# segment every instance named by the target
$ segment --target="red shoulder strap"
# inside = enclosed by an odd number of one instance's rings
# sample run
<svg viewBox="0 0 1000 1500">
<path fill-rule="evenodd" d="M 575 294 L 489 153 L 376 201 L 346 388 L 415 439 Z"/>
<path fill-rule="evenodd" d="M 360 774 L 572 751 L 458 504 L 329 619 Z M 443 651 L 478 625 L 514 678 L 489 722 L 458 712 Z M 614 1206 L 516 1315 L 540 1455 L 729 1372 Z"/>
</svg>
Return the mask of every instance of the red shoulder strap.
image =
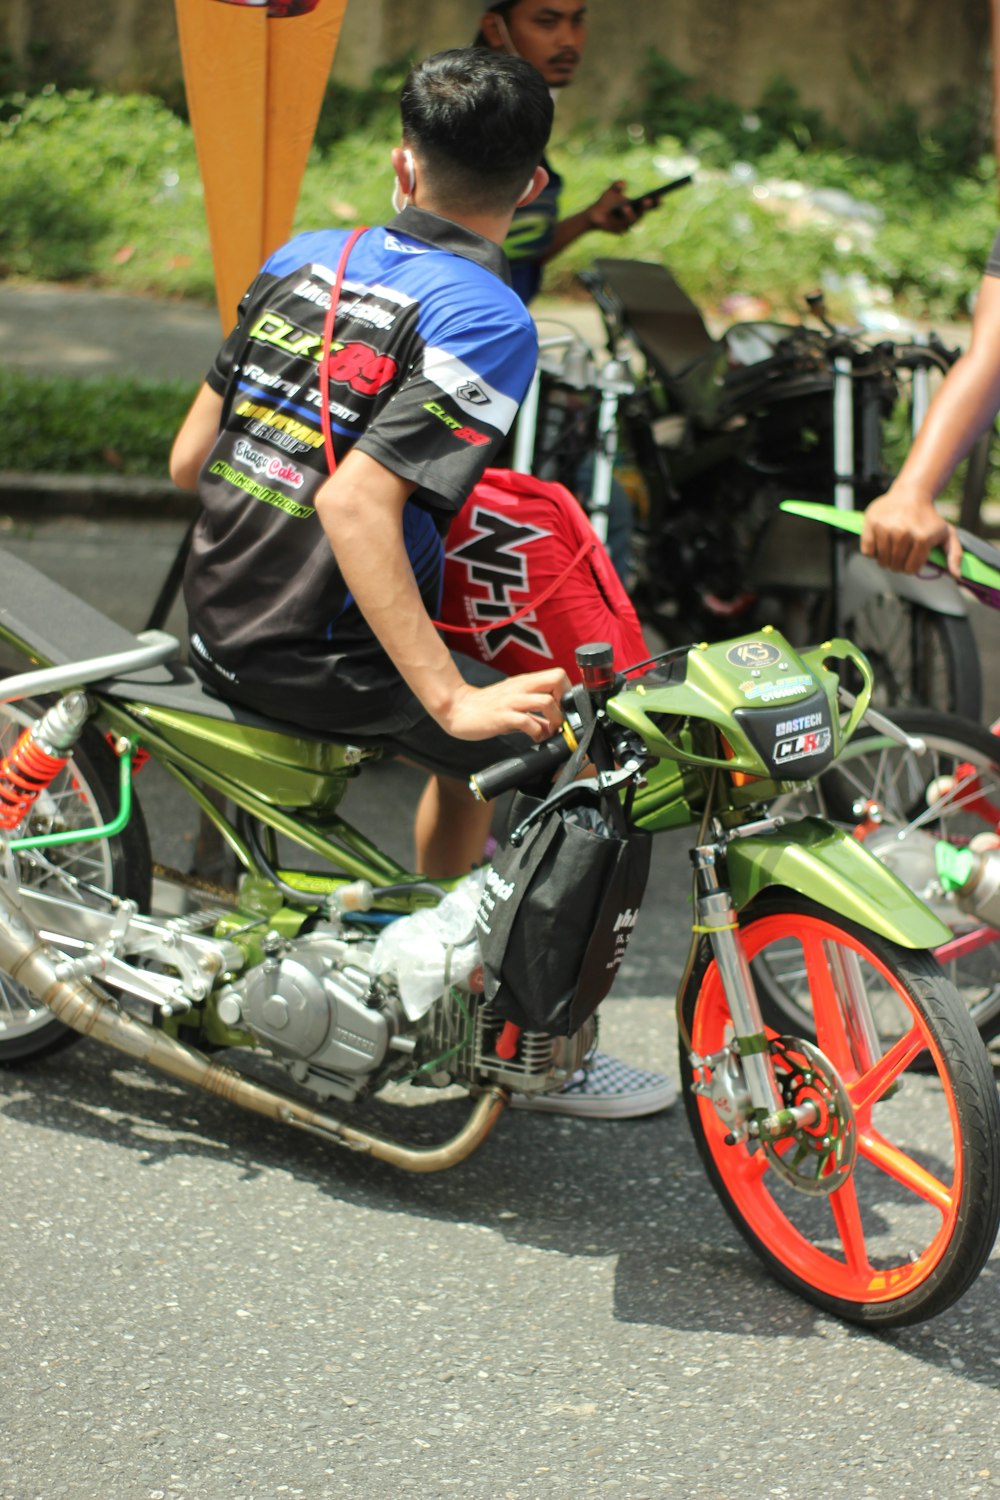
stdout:
<svg viewBox="0 0 1000 1500">
<path fill-rule="evenodd" d="M 558 576 L 534 599 L 528 602 L 512 615 L 504 619 L 489 622 L 480 626 L 462 626 L 440 621 L 431 622 L 440 630 L 455 633 L 484 636 L 499 628 L 509 626 L 534 611 L 545 602 L 559 589 L 582 559 L 595 548 L 597 539 L 595 537 L 583 542 L 570 561 Z"/>
<path fill-rule="evenodd" d="M 320 409 L 322 430 L 328 466 L 331 474 L 336 470 L 336 460 L 332 439 L 329 404 L 330 364 L 333 329 L 348 259 L 354 246 L 368 226 L 363 226 L 354 230 L 347 238 L 339 260 L 330 294 L 330 303 L 324 322 L 319 373 Z"/>
</svg>

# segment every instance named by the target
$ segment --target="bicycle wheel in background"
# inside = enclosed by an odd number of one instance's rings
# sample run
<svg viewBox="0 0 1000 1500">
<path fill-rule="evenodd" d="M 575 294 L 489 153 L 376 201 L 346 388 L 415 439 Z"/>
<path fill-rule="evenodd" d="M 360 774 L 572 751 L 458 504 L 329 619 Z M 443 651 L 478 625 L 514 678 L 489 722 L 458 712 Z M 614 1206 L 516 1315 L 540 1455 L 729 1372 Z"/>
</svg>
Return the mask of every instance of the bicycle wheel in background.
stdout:
<svg viewBox="0 0 1000 1500">
<path fill-rule="evenodd" d="M 1000 1035 L 1000 932 L 960 905 L 958 896 L 942 887 L 935 848 L 940 840 L 964 850 L 977 835 L 993 836 L 1000 821 L 1000 740 L 981 725 L 928 710 L 906 709 L 893 714 L 894 721 L 909 735 L 923 741 L 923 751 L 912 750 L 863 727 L 824 774 L 775 805 L 787 818 L 815 814 L 852 829 L 873 855 L 885 863 L 948 924 L 955 936 L 935 954 L 987 1043 Z M 772 1024 L 808 1035 L 808 1019 L 796 999 L 798 957 L 793 945 L 785 961 L 777 948 L 753 971 L 763 1010 Z"/>
</svg>

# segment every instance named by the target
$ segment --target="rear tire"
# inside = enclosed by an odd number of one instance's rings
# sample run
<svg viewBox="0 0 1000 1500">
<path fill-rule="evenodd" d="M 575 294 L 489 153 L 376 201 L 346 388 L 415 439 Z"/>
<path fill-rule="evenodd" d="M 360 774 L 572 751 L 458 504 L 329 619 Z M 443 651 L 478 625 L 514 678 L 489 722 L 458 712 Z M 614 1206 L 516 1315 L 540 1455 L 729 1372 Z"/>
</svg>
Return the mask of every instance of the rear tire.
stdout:
<svg viewBox="0 0 1000 1500">
<path fill-rule="evenodd" d="M 122 832 L 114 838 L 24 852 L 18 858 L 20 883 L 74 899 L 94 902 L 98 899 L 70 883 L 68 876 L 137 902 L 141 910 L 148 909 L 152 868 L 147 834 L 139 803 L 133 801 L 132 817 Z M 25 823 L 16 831 L 20 837 L 109 822 L 120 806 L 118 760 L 97 730 L 88 725 L 74 748 L 72 761 L 38 799 Z M 79 1040 L 79 1034 L 56 1020 L 44 1005 L 4 974 L 0 973 L 0 1065 L 11 1065 L 39 1058 Z M 17 704 L 0 705 L 0 757 L 9 754 L 24 726 L 37 719 L 46 705 L 25 700 Z"/>
<path fill-rule="evenodd" d="M 899 947 L 800 897 L 773 891 L 740 917 L 740 936 L 748 959 L 760 958 L 775 944 L 798 943 L 813 1013 L 813 1031 L 830 1077 L 818 1070 L 812 1092 L 825 1099 L 848 1098 L 839 1122 L 856 1143 L 856 1157 L 832 1192 L 822 1190 L 823 1171 L 796 1187 L 784 1179 L 817 1144 L 806 1128 L 780 1149 L 782 1172 L 757 1140 L 726 1143 L 734 1122 L 691 1086 L 710 1077 L 705 1065 L 693 1070 L 682 1041 L 681 1073 L 690 1125 L 709 1177 L 739 1231 L 776 1278 L 824 1311 L 879 1330 L 916 1323 L 942 1312 L 970 1287 L 990 1254 L 1000 1218 L 1000 1107 L 989 1061 L 966 1010 L 931 958 Z M 703 1059 L 728 1047 L 732 1023 L 719 971 L 706 941 L 703 945 L 682 998 L 682 1014 L 694 1054 Z M 859 983 L 868 997 L 881 1044 L 878 1059 L 865 1058 L 847 991 Z M 919 1073 L 912 1066 L 922 1053 L 929 1055 L 930 1071 Z M 832 1132 L 835 1110 L 829 1109 L 818 1129 Z"/>
<path fill-rule="evenodd" d="M 844 625 L 843 632 L 868 657 L 875 675 L 875 705 L 890 713 L 902 706 L 922 706 L 974 720 L 981 714 L 982 689 L 978 646 L 968 617 L 945 615 L 889 593 L 871 596 Z"/>
</svg>

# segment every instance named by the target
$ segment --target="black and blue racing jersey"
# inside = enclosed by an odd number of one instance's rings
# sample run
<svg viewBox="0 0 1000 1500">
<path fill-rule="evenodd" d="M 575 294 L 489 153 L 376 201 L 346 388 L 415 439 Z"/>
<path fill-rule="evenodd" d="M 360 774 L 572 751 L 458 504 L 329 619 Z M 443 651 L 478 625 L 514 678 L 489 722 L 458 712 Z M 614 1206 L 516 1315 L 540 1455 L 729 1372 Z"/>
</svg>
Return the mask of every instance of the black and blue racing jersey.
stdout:
<svg viewBox="0 0 1000 1500">
<path fill-rule="evenodd" d="M 193 665 L 217 691 L 266 714 L 325 732 L 400 730 L 423 714 L 349 594 L 314 508 L 315 494 L 328 475 L 322 430 L 318 370 L 331 287 L 348 232 L 327 229 L 299 235 L 271 256 L 241 302 L 237 323 L 206 379 L 223 400 L 222 429 L 199 477 L 202 506 L 185 575 Z M 335 320 L 329 386 L 330 427 L 338 463 L 355 446 L 416 487 L 403 513 L 406 549 L 426 609 L 437 616 L 447 526 L 503 443 L 531 378 L 537 351 L 534 325 L 510 283 L 500 248 L 454 222 L 409 206 L 388 225 L 367 230 L 351 250 Z"/>
</svg>

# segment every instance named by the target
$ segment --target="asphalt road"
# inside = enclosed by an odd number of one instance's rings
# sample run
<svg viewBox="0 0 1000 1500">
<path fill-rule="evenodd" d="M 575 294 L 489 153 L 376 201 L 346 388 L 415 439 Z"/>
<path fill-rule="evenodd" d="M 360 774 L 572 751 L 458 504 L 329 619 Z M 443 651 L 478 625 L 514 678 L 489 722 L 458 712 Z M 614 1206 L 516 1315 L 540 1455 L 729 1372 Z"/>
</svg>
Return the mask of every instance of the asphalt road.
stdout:
<svg viewBox="0 0 1000 1500">
<path fill-rule="evenodd" d="M 1000 1264 L 996 1255 L 964 1301 L 932 1324 L 876 1338 L 821 1315 L 773 1283 L 730 1226 L 700 1167 L 682 1113 L 614 1125 L 511 1114 L 471 1162 L 441 1177 L 416 1179 L 255 1119 L 85 1042 L 29 1069 L 0 1073 L 0 1262 L 6 1266 L 0 1322 L 0 1500 L 356 1500 L 468 1496 L 475 1500 L 661 1500 L 827 1496 L 962 1497 L 1000 1492 Z M 659 839 L 653 881 L 621 985 L 605 1008 L 604 1045 L 636 1061 L 675 1071 L 670 998 L 685 952 L 684 842 Z M 169 560 L 177 529 L 64 521 L 31 529 L 18 522 L 2 540 L 134 627 Z M 360 826 L 387 828 L 405 854 L 408 773 L 384 767 L 360 779 L 351 807 Z M 177 864 L 190 849 L 194 822 L 170 796 L 146 782 L 157 851 Z M 457 1127 L 462 1107 L 448 1100 L 422 1106 L 442 1135 Z"/>
</svg>

